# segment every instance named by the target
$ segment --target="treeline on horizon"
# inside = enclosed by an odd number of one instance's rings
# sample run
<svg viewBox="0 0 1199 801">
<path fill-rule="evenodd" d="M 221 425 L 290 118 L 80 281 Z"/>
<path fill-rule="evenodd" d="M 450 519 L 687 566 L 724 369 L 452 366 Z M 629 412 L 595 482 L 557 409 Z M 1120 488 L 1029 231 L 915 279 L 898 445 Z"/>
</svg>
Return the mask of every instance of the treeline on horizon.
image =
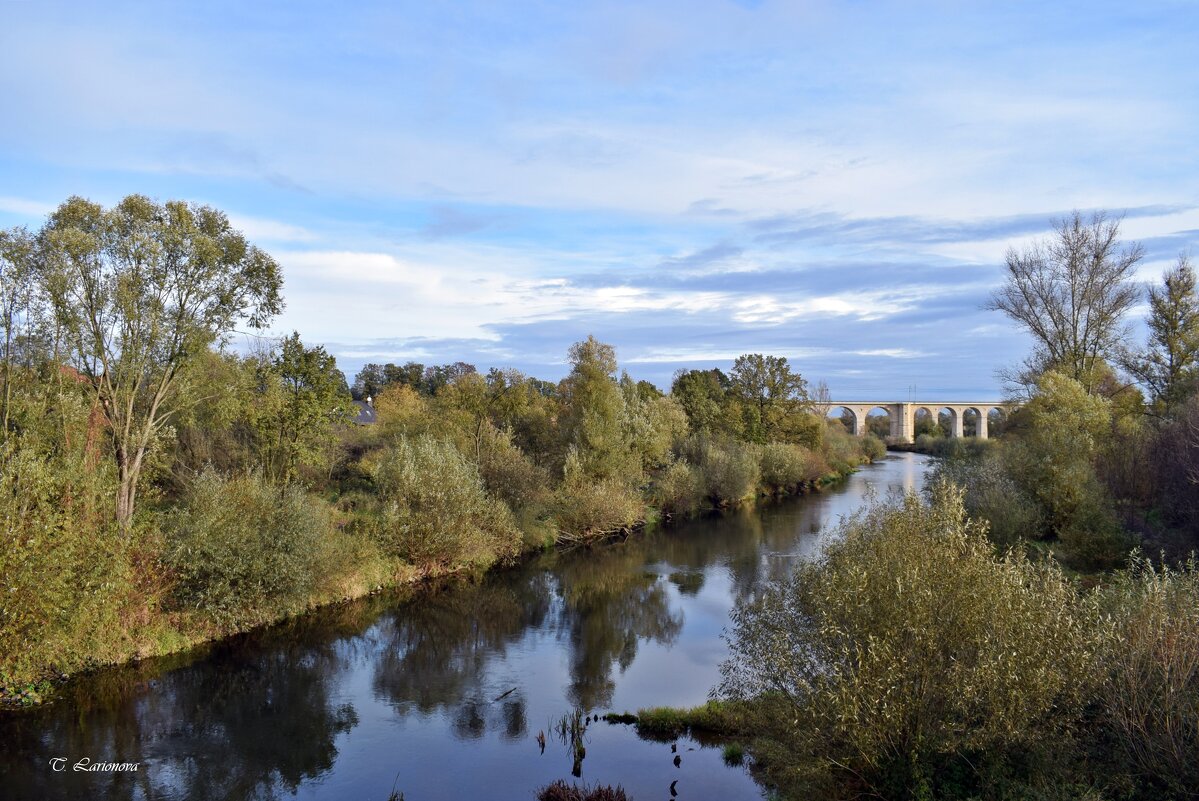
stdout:
<svg viewBox="0 0 1199 801">
<path fill-rule="evenodd" d="M 1007 419 L 1002 440 L 951 440 L 927 434 L 917 444 L 941 456 L 924 494 L 873 505 L 846 522 L 823 553 L 736 610 L 719 704 L 674 716 L 749 742 L 759 773 L 786 798 L 1033 799 L 1040 801 L 1149 801 L 1199 798 L 1199 424 L 1199 295 L 1194 272 L 1185 255 L 1146 291 L 1133 279 L 1144 250 L 1119 238 L 1119 220 L 1076 214 L 1058 222 L 1051 237 L 1007 254 L 1005 282 L 988 303 L 1032 334 L 1034 351 L 1005 377 L 1024 404 Z M 1128 316 L 1147 299 L 1146 342 L 1131 337 Z"/>
<path fill-rule="evenodd" d="M 0 320 L 3 348 L 0 430 L 0 588 L 0 691 L 10 702 L 35 703 L 59 677 L 85 668 L 163 653 L 388 585 L 446 572 L 486 569 L 538 548 L 594 541 L 662 518 L 810 488 L 883 454 L 881 440 L 854 437 L 812 409 L 806 381 L 781 357 L 746 354 L 730 370 L 680 371 L 668 393 L 619 372 L 614 348 L 590 337 L 569 349 L 570 375 L 555 384 L 498 368 L 482 375 L 470 366 L 370 365 L 356 377 L 353 394 L 371 398 L 378 422 L 358 427 L 350 388 L 331 354 L 293 334 L 239 356 L 225 347 L 234 330 L 263 328 L 283 307 L 281 272 L 271 257 L 251 244 L 214 208 L 131 196 L 107 209 L 78 197 L 64 202 L 38 231 L 0 231 Z"/>
</svg>

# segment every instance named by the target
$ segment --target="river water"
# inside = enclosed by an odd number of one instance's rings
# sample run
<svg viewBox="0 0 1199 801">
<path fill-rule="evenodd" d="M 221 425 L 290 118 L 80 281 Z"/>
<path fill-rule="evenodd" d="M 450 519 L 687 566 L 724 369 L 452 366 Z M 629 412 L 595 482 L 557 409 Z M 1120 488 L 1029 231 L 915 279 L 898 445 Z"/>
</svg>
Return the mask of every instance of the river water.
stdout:
<svg viewBox="0 0 1199 801">
<path fill-rule="evenodd" d="M 333 608 L 189 654 L 97 674 L 69 684 L 60 703 L 0 718 L 0 799 L 354 799 L 386 801 L 394 787 L 409 801 L 534 798 L 536 788 L 559 778 L 571 781 L 574 762 L 569 747 L 555 738 L 551 723 L 578 707 L 588 714 L 703 703 L 717 681 L 726 646 L 720 636 L 732 607 L 796 563 L 817 553 L 830 526 L 874 495 L 921 489 L 927 458 L 899 453 L 818 494 L 670 526 L 601 548 L 545 555 L 517 569 L 493 574 L 474 584 L 452 583 L 430 592 L 379 596 Z M 678 767 L 670 744 L 640 740 L 631 727 L 597 721 L 587 726 L 581 780 L 622 785 L 635 801 L 671 798 L 671 787 L 683 801 L 758 799 L 765 793 L 743 766 L 727 766 L 720 750 L 684 738 L 677 743 Z M 98 773 L 73 769 L 82 761 L 139 763 L 136 772 Z M 540 731 L 548 738 L 543 753 L 535 739 Z"/>
</svg>

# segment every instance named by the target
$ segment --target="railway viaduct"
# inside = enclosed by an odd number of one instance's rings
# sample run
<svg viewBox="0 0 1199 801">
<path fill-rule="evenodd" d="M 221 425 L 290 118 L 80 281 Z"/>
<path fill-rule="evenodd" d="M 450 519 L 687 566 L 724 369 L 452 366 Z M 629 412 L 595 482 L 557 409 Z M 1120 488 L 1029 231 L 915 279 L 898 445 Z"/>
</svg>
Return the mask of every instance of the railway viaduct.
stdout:
<svg viewBox="0 0 1199 801">
<path fill-rule="evenodd" d="M 890 436 L 900 442 L 913 442 L 916 417 L 922 411 L 932 415 L 935 421 L 940 411 L 948 411 L 952 421 L 951 436 L 964 437 L 964 415 L 971 410 L 977 415 L 976 436 L 983 439 L 987 438 L 988 413 L 993 410 L 1009 413 L 1019 406 L 1015 403 L 990 401 L 974 402 L 941 402 L 921 403 L 908 401 L 900 402 L 829 401 L 817 403 L 817 409 L 826 415 L 831 411 L 840 408 L 847 410 L 853 417 L 852 432 L 860 437 L 867 433 L 867 416 L 875 409 L 882 409 L 888 414 L 890 422 Z"/>
</svg>

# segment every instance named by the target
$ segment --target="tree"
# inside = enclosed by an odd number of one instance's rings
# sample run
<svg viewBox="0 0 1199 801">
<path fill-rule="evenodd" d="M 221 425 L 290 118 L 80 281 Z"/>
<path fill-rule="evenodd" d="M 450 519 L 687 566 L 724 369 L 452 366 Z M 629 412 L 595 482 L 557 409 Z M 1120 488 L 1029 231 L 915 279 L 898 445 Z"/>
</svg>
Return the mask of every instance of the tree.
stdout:
<svg viewBox="0 0 1199 801">
<path fill-rule="evenodd" d="M 792 371 L 785 357 L 745 354 L 736 359 L 731 375 L 731 392 L 741 402 L 747 440 L 762 443 L 774 440 L 788 441 L 793 417 L 809 411 L 811 406 L 806 383 L 800 374 Z"/>
<path fill-rule="evenodd" d="M 1199 352 L 1199 295 L 1196 291 L 1196 275 L 1187 258 L 1180 255 L 1177 264 L 1165 273 L 1161 285 L 1149 289 L 1150 313 L 1147 322 L 1150 334 L 1148 344 L 1143 350 L 1127 352 L 1122 359 L 1122 366 L 1141 384 L 1149 390 L 1154 406 L 1163 412 L 1176 407 L 1185 399 L 1193 379 Z"/>
<path fill-rule="evenodd" d="M 671 397 L 677 401 L 686 413 L 690 429 L 694 433 L 718 433 L 728 430 L 727 400 L 731 381 L 720 369 L 702 370 L 679 370 L 675 375 L 671 389 Z"/>
<path fill-rule="evenodd" d="M 590 334 L 587 339 L 570 346 L 569 357 L 573 366 L 571 372 L 562 383 L 562 400 L 564 407 L 563 431 L 566 446 L 574 452 L 579 467 L 587 478 L 629 480 L 638 478 L 631 450 L 624 437 L 623 417 L 625 412 L 623 396 L 614 376 L 617 366 L 614 346 L 599 342 Z"/>
<path fill-rule="evenodd" d="M 1102 362 L 1113 355 L 1125 333 L 1123 317 L 1136 302 L 1139 293 L 1131 278 L 1144 253 L 1141 245 L 1133 243 L 1120 247 L 1119 222 L 1097 212 L 1087 221 L 1076 211 L 1071 217 L 1054 223 L 1054 235 L 1021 251 L 1010 249 L 1006 257 L 1007 283 L 994 293 L 984 308 L 1002 311 L 1026 329 L 1035 338 L 1035 349 L 1022 368 L 1009 378 L 1027 390 L 1045 370 L 1056 370 L 1080 382 L 1091 392 Z"/>
<path fill-rule="evenodd" d="M 219 210 L 175 200 L 162 205 L 140 195 L 130 195 L 110 210 L 79 197 L 70 198 L 51 215 L 39 236 L 41 276 L 72 365 L 86 380 L 106 417 L 118 473 L 117 520 L 123 533 L 130 531 L 138 483 L 148 449 L 180 400 L 177 391 L 181 372 L 196 355 L 215 343 L 223 342 L 240 320 L 258 329 L 282 309 L 280 268 L 269 255 L 248 243 Z"/>
<path fill-rule="evenodd" d="M 0 438 L 7 440 L 12 400 L 13 369 L 15 360 L 15 350 L 28 331 L 33 304 L 34 286 L 34 266 L 35 240 L 25 229 L 16 228 L 8 231 L 0 231 L 0 325 L 2 332 L 3 393 L 0 400 L 3 409 L 0 421 Z"/>
<path fill-rule="evenodd" d="M 255 416 L 259 442 L 264 454 L 264 465 L 272 479 L 294 479 L 298 465 L 313 461 L 334 440 L 334 426 L 348 424 L 351 418 L 350 394 L 343 375 L 336 367 L 336 359 L 320 346 L 309 348 L 304 345 L 296 331 L 291 336 L 284 338 L 275 354 L 259 368 L 259 401 L 261 408 Z"/>
</svg>

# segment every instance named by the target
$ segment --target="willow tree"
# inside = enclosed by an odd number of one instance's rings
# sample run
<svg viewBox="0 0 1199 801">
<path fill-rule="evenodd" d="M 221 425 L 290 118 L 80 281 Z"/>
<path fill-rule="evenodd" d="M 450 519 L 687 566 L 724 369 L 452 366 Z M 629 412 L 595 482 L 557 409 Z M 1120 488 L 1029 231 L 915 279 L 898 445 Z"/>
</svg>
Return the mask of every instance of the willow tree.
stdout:
<svg viewBox="0 0 1199 801">
<path fill-rule="evenodd" d="M 0 231 L 0 329 L 0 341 L 3 389 L 0 393 L 0 440 L 8 438 L 15 356 L 14 351 L 29 332 L 34 302 L 34 239 L 24 228 Z"/>
<path fill-rule="evenodd" d="M 1034 337 L 1034 351 L 1018 374 L 1009 377 L 1015 383 L 1029 389 L 1045 371 L 1056 370 L 1079 382 L 1092 392 L 1105 373 L 1105 363 L 1118 353 L 1118 348 L 1127 333 L 1123 318 L 1137 301 L 1140 293 L 1132 278 L 1144 251 L 1139 244 L 1123 244 L 1119 237 L 1119 221 L 1098 213 L 1085 220 L 1078 211 L 1068 218 L 1055 223 L 1053 235 L 1022 250 L 1010 249 L 1006 256 L 1006 284 L 994 293 L 984 308 L 1002 311 L 1028 331 Z"/>
<path fill-rule="evenodd" d="M 54 317 L 65 344 L 67 361 L 85 379 L 106 419 L 118 474 L 117 521 L 122 532 L 128 533 L 133 519 L 138 482 L 148 450 L 179 403 L 181 376 L 193 359 L 214 344 L 223 343 L 240 322 L 259 329 L 282 309 L 280 269 L 273 259 L 232 228 L 226 215 L 213 208 L 176 201 L 159 204 L 141 195 L 130 195 L 110 210 L 80 197 L 71 197 L 52 214 L 40 233 L 39 265 Z"/>
</svg>

